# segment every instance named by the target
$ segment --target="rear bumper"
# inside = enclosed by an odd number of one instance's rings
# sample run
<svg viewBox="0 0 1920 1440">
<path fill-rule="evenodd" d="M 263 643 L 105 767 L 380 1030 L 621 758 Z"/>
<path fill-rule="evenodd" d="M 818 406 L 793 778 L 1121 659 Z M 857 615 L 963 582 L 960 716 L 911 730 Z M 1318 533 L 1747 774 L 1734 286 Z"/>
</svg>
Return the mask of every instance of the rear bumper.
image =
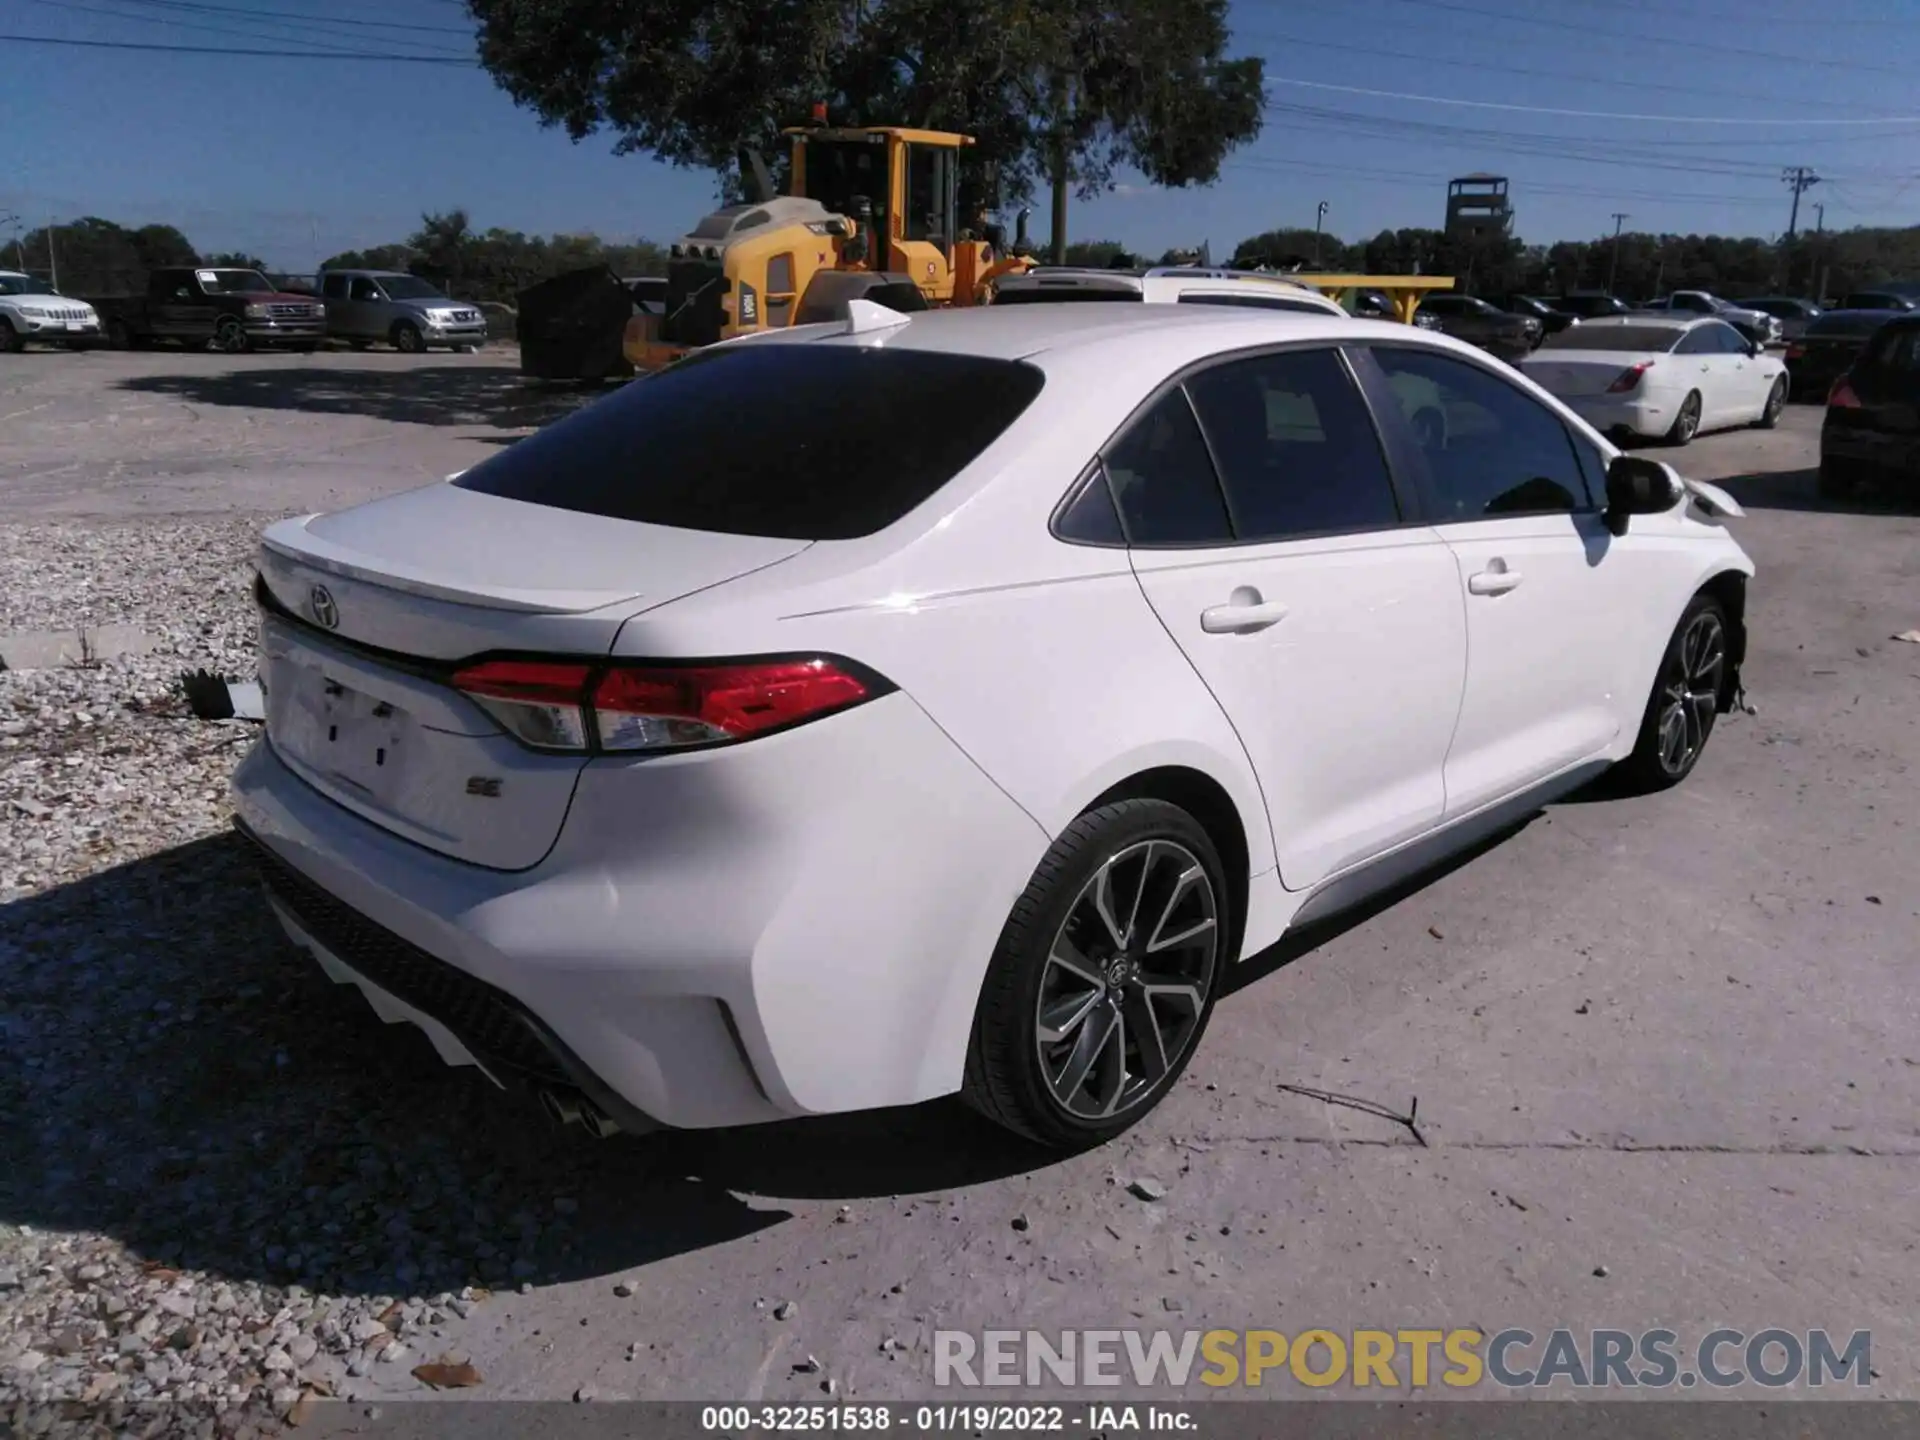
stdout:
<svg viewBox="0 0 1920 1440">
<path fill-rule="evenodd" d="M 458 862 L 402 840 L 320 795 L 287 769 L 263 738 L 240 766 L 234 782 L 238 819 L 265 851 L 263 872 L 295 939 L 445 1028 L 497 1080 L 573 1084 L 662 1125 L 701 1128 L 918 1102 L 958 1089 L 984 969 L 1011 907 L 1044 851 L 1048 838 L 902 694 L 790 732 L 727 749 L 638 762 L 595 760 L 586 767 L 561 838 L 533 871 L 498 872 Z"/>
<path fill-rule="evenodd" d="M 1903 478 L 1920 478 L 1920 434 L 1899 434 L 1856 427 L 1843 427 L 1828 423 L 1823 426 L 1820 444 L 1821 462 L 1835 461 L 1866 467 Z"/>
<path fill-rule="evenodd" d="M 1604 395 L 1564 397 L 1562 401 L 1602 434 L 1623 430 L 1641 436 L 1652 437 L 1664 434 L 1672 426 L 1675 412 L 1673 407 L 1644 397 Z"/>
</svg>

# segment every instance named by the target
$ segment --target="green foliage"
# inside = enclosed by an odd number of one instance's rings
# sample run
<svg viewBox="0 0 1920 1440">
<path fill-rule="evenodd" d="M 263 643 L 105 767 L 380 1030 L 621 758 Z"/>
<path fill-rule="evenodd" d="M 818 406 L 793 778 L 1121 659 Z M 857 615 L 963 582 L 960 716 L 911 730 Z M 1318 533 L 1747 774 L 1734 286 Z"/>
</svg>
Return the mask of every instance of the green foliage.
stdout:
<svg viewBox="0 0 1920 1440">
<path fill-rule="evenodd" d="M 1886 281 L 1920 278 L 1920 227 L 1866 228 L 1798 236 L 1791 248 L 1761 237 L 1627 233 L 1620 236 L 1613 292 L 1629 300 L 1651 299 L 1676 289 L 1705 289 L 1733 299 L 1771 293 L 1817 295 L 1823 269 L 1828 297 Z M 1490 296 L 1513 292 L 1553 295 L 1573 290 L 1607 288 L 1614 252 L 1613 236 L 1530 247 L 1515 237 L 1491 238 L 1477 244 L 1430 229 L 1384 230 L 1367 241 L 1348 245 L 1330 236 L 1322 237 L 1322 271 L 1340 268 L 1377 274 L 1423 273 L 1454 276 L 1461 289 Z M 1249 238 L 1238 247 L 1234 264 L 1282 264 L 1289 255 L 1310 256 L 1312 231 L 1285 228 Z"/>
<path fill-rule="evenodd" d="M 174 227 L 156 224 L 130 229 L 105 219 L 89 216 L 53 228 L 33 230 L 20 239 L 19 256 L 27 270 L 45 275 L 57 272 L 61 290 L 76 295 L 132 292 L 144 288 L 146 272 L 152 268 L 196 263 L 198 257 L 188 239 Z"/>
<path fill-rule="evenodd" d="M 212 267 L 266 271 L 269 267 L 265 261 L 244 252 L 234 251 L 213 254 L 202 257 L 202 263 Z"/>
<path fill-rule="evenodd" d="M 611 131 L 617 153 L 645 152 L 681 166 L 725 169 L 743 146 L 772 147 L 781 125 L 804 122 L 814 101 L 825 101 L 838 124 L 892 124 L 965 131 L 978 141 L 968 156 L 976 185 L 990 171 L 1001 201 L 1027 199 L 1039 179 L 1055 177 L 1063 149 L 1069 175 L 1084 196 L 1106 189 L 1119 165 L 1134 165 L 1158 185 L 1210 184 L 1227 152 L 1257 136 L 1265 105 L 1261 60 L 1226 58 L 1228 0 L 1016 0 L 1011 9 L 954 4 L 951 0 L 649 0 L 468 0 L 480 27 L 481 61 L 512 98 L 576 140 Z"/>
</svg>

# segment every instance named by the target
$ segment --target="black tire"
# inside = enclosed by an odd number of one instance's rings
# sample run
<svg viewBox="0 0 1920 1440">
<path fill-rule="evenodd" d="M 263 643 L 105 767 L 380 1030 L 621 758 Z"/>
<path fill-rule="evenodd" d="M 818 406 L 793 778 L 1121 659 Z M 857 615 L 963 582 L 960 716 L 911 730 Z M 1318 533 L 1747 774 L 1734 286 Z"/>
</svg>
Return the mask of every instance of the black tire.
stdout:
<svg viewBox="0 0 1920 1440">
<path fill-rule="evenodd" d="M 18 353 L 24 349 L 25 342 L 9 320 L 0 316 L 0 353 Z"/>
<path fill-rule="evenodd" d="M 134 348 L 135 344 L 133 335 L 129 327 L 123 319 L 115 318 L 108 321 L 105 332 L 106 342 L 112 349 L 129 350 Z"/>
<path fill-rule="evenodd" d="M 1043 1144 L 1068 1151 L 1088 1148 L 1117 1136 L 1149 1112 L 1177 1080 L 1201 1039 L 1231 961 L 1228 943 L 1237 932 L 1220 856 L 1205 829 L 1187 812 L 1162 800 L 1134 799 L 1103 806 L 1080 816 L 1052 846 L 1010 914 L 989 967 L 975 1016 L 962 1093 L 966 1102 L 997 1123 Z M 1112 925 L 1100 925 L 1094 895 L 1103 870 L 1111 887 L 1107 914 L 1127 906 L 1126 947 L 1115 946 Z M 1039 1020 L 1044 999 L 1062 1030 L 1053 1042 L 1043 1040 Z M 1152 930 L 1142 934 L 1138 916 L 1158 908 Z M 1050 1077 L 1043 1051 L 1051 1044 L 1059 1066 Z M 1084 1057 L 1078 1080 L 1069 1080 L 1077 1057 Z M 1170 923 L 1179 949 L 1164 944 Z M 1095 1092 L 1111 1086 L 1111 1104 Z"/>
<path fill-rule="evenodd" d="M 1776 379 L 1770 391 L 1768 399 L 1761 415 L 1755 423 L 1756 428 L 1767 430 L 1776 428 L 1788 397 L 1788 383 L 1786 377 L 1782 376 Z"/>
<path fill-rule="evenodd" d="M 1676 448 L 1683 447 L 1692 441 L 1698 433 L 1702 409 L 1702 400 L 1697 390 L 1688 394 L 1664 438 L 1665 443 Z"/>
<path fill-rule="evenodd" d="M 1667 789 L 1686 779 L 1698 763 L 1727 694 L 1731 661 L 1731 629 L 1725 608 L 1716 597 L 1702 592 L 1689 601 L 1663 652 L 1633 751 L 1619 766 L 1619 777 L 1631 790 L 1643 793 Z"/>
<path fill-rule="evenodd" d="M 1868 478 L 1862 466 L 1856 461 L 1827 457 L 1822 457 L 1817 473 L 1817 491 L 1822 497 L 1830 499 L 1844 499 L 1853 496 L 1862 486 Z"/>
<path fill-rule="evenodd" d="M 227 315 L 217 321 L 212 342 L 213 347 L 224 354 L 245 354 L 251 349 L 251 340 L 246 331 L 244 323 L 235 316 Z"/>
<path fill-rule="evenodd" d="M 390 336 L 393 347 L 402 353 L 413 354 L 424 353 L 427 347 L 422 333 L 419 327 L 407 321 L 399 321 L 393 326 Z"/>
</svg>

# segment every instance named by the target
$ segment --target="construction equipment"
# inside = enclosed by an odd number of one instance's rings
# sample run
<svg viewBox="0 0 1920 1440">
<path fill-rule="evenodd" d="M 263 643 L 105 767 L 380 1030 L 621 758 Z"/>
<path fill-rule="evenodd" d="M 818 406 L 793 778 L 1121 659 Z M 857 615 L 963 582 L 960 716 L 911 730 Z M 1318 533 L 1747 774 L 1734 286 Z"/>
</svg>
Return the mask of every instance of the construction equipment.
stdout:
<svg viewBox="0 0 1920 1440">
<path fill-rule="evenodd" d="M 903 310 L 988 303 L 996 278 L 1028 269 L 1023 214 L 1011 255 L 1001 233 L 982 213 L 961 214 L 959 176 L 961 153 L 974 143 L 969 135 L 892 126 L 830 128 L 824 105 L 815 105 L 812 125 L 784 130 L 792 145 L 788 194 L 775 196 L 762 159 L 751 151 L 741 157 L 747 200 L 715 211 L 670 247 L 664 314 L 635 314 L 626 327 L 624 354 L 638 371 L 654 371 L 697 348 L 748 333 L 846 317 L 848 301 L 859 297 Z"/>
</svg>

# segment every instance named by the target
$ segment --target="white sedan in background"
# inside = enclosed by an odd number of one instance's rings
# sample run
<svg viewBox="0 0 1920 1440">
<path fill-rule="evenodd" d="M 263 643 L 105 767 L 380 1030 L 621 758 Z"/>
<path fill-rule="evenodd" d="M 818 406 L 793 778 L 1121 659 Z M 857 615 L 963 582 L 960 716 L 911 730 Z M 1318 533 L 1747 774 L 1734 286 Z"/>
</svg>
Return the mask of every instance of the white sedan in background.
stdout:
<svg viewBox="0 0 1920 1440">
<path fill-rule="evenodd" d="M 1519 365 L 1524 373 L 1602 432 L 1617 437 L 1657 438 L 1683 446 L 1700 432 L 1751 424 L 1773 428 L 1786 402 L 1789 385 L 1785 364 L 1720 319 L 1625 316 L 1593 319 L 1551 336 Z"/>
</svg>

